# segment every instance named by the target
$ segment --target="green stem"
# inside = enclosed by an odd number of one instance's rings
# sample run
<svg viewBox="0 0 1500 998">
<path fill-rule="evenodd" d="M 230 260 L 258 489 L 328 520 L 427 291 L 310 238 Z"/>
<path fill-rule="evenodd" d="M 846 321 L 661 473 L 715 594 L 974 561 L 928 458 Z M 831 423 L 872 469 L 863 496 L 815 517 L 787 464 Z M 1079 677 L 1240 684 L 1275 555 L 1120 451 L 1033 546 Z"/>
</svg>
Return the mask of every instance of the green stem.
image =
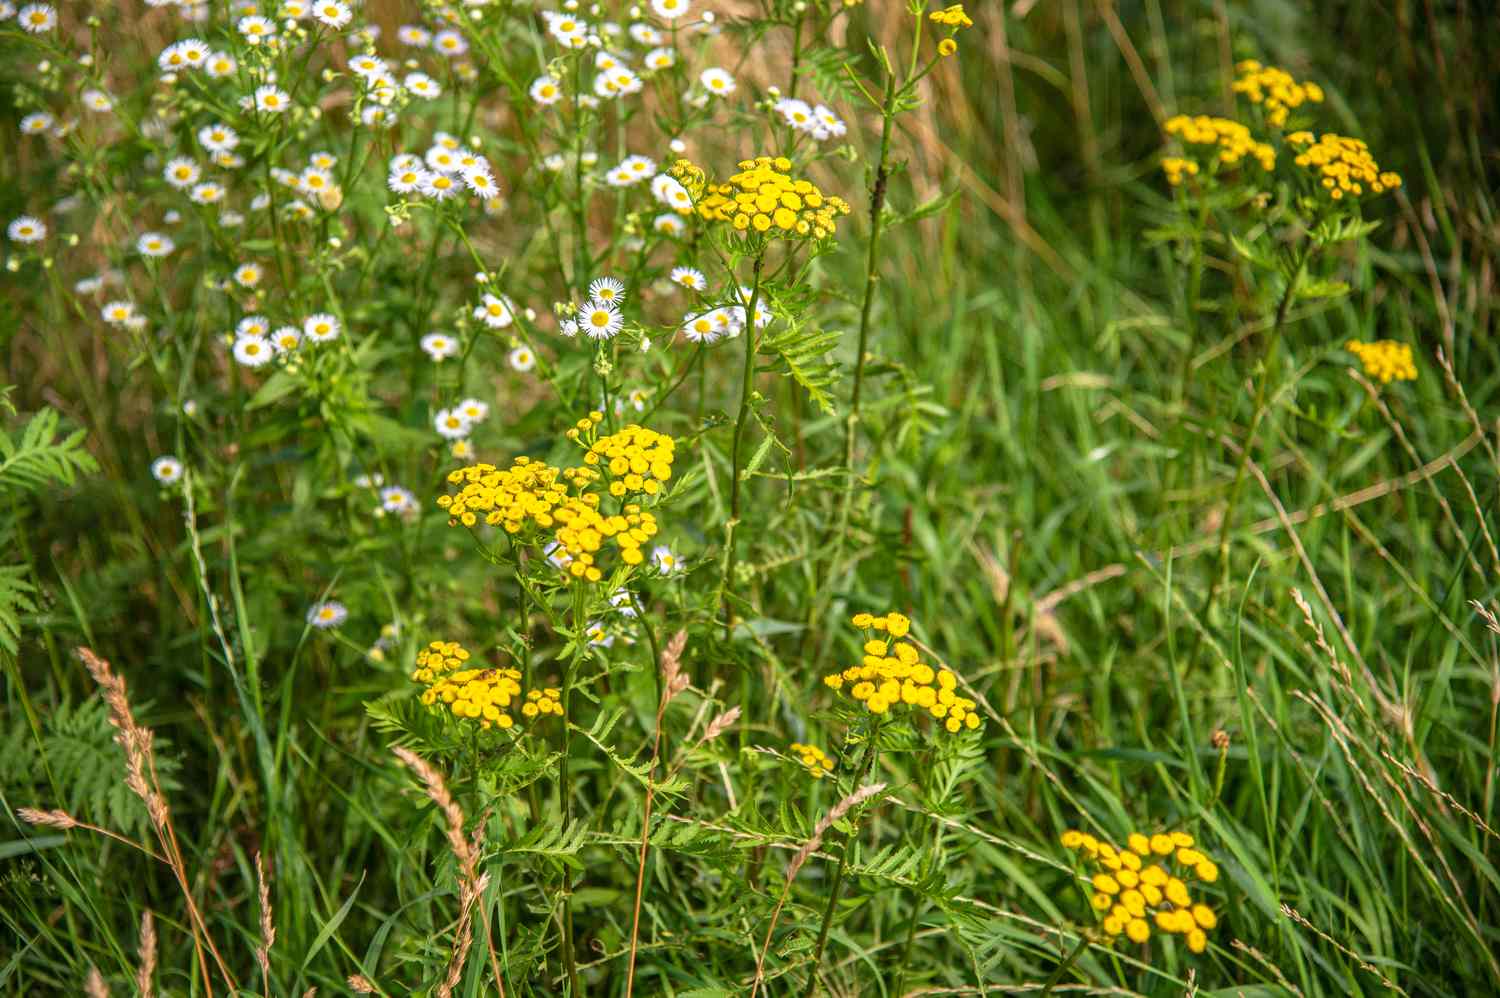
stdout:
<svg viewBox="0 0 1500 998">
<path fill-rule="evenodd" d="M 1234 515 L 1244 487 L 1248 466 L 1268 405 L 1269 386 L 1274 374 L 1273 369 L 1291 304 L 1295 297 L 1297 288 L 1312 252 L 1312 244 L 1304 244 L 1278 305 L 1262 361 L 1262 371 L 1257 381 L 1251 422 L 1237 464 L 1236 473 L 1220 528 L 1212 577 L 1198 618 L 1204 619 L 1210 610 L 1221 583 L 1221 576 L 1227 571 L 1227 558 Z"/>
<path fill-rule="evenodd" d="M 1086 948 L 1089 941 L 1086 935 L 1080 934 L 1079 940 L 1047 981 L 1041 993 L 1040 998 L 1047 998 L 1053 991 Z"/>
<path fill-rule="evenodd" d="M 587 648 L 586 621 L 586 588 L 580 583 L 573 585 L 573 654 L 564 672 L 561 693 L 563 712 L 563 741 L 559 772 L 559 790 L 563 824 L 565 828 L 571 824 L 572 800 L 570 777 L 570 756 L 572 721 L 570 706 L 571 691 L 577 676 L 577 671 Z M 562 953 L 572 997 L 579 998 L 583 994 L 579 981 L 574 944 L 570 875 L 565 871 L 563 875 L 562 914 L 563 918 Z"/>
<path fill-rule="evenodd" d="M 756 345 L 755 317 L 760 296 L 764 249 L 755 258 L 752 291 L 746 310 L 744 326 L 745 346 L 740 403 L 734 430 L 731 457 L 732 470 L 730 519 L 727 526 L 725 569 L 721 587 L 725 617 L 725 639 L 729 640 L 733 627 L 733 612 L 731 603 L 737 554 L 736 532 L 741 512 L 741 463 L 744 431 L 750 413 L 753 388 Z"/>
<path fill-rule="evenodd" d="M 832 881 L 827 905 L 824 911 L 805 992 L 803 998 L 813 998 L 818 989 L 818 972 L 829 935 L 834 912 L 841 892 L 842 882 L 847 866 L 854 826 L 851 820 L 850 829 L 842 835 L 839 862 Z M 880 720 L 878 715 L 871 729 L 854 785 L 855 792 L 863 785 L 875 761 Z"/>
</svg>

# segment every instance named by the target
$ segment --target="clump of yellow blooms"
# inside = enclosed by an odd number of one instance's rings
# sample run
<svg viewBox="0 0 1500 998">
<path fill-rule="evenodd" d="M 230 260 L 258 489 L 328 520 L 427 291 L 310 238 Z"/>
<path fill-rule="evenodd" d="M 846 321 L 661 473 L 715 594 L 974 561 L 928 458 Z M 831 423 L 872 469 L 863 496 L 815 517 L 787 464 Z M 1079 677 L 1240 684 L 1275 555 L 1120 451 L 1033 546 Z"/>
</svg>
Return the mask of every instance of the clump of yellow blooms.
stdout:
<svg viewBox="0 0 1500 998">
<path fill-rule="evenodd" d="M 1346 343 L 1346 348 L 1362 362 L 1366 374 L 1386 385 L 1395 380 L 1405 381 L 1416 379 L 1417 373 L 1411 345 L 1391 340 L 1380 340 L 1368 343 L 1355 339 Z"/>
<path fill-rule="evenodd" d="M 1244 95 L 1252 102 L 1265 108 L 1268 123 L 1279 128 L 1284 124 L 1291 110 L 1305 103 L 1322 103 L 1325 94 L 1317 84 L 1309 82 L 1299 83 L 1285 70 L 1272 66 L 1264 66 L 1255 60 L 1245 60 L 1236 65 L 1238 75 L 1232 86 L 1233 91 Z"/>
<path fill-rule="evenodd" d="M 427 686 L 420 698 L 423 704 L 440 709 L 446 708 L 455 718 L 477 720 L 481 728 L 510 729 L 515 723 L 507 709 L 521 694 L 521 673 L 514 669 L 480 668 L 466 667 L 471 654 L 456 642 L 433 641 L 418 654 L 412 679 Z"/>
<path fill-rule="evenodd" d="M 611 495 L 618 498 L 632 493 L 659 494 L 663 483 L 671 478 L 676 442 L 669 436 L 632 424 L 613 434 L 595 438 L 597 424 L 591 420 L 581 420 L 567 435 L 587 448 L 583 462 L 590 467 L 604 467 L 612 478 L 608 487 Z"/>
<path fill-rule="evenodd" d="M 546 687 L 546 688 L 529 690 L 526 696 L 526 702 L 522 704 L 521 711 L 524 717 L 530 719 L 550 714 L 560 717 L 564 715 L 560 700 L 560 692 L 558 688 Z"/>
<path fill-rule="evenodd" d="M 1276 154 L 1270 145 L 1256 140 L 1246 126 L 1230 119 L 1200 115 L 1196 116 L 1178 115 L 1168 119 L 1164 126 L 1166 132 L 1189 144 L 1217 146 L 1220 163 L 1234 165 L 1247 156 L 1257 161 L 1261 168 L 1269 172 L 1275 168 Z"/>
<path fill-rule="evenodd" d="M 1196 176 L 1199 172 L 1199 165 L 1193 160 L 1180 157 L 1163 157 L 1162 166 L 1169 184 L 1173 186 L 1179 186 L 1187 176 Z"/>
<path fill-rule="evenodd" d="M 607 542 L 614 545 L 627 566 L 644 562 L 641 546 L 660 530 L 654 515 L 635 503 L 627 503 L 611 516 L 600 511 L 601 495 L 591 487 L 608 476 L 607 492 L 617 499 L 637 493 L 655 497 L 671 476 L 675 443 L 670 437 L 633 425 L 605 437 L 596 436 L 604 415 L 595 411 L 568 431 L 568 437 L 586 447 L 582 465 L 560 469 L 524 456 L 515 458 L 508 470 L 481 463 L 453 471 L 448 476 L 448 483 L 461 486 L 459 493 L 437 497 L 437 504 L 448 511 L 451 525 L 475 526 L 481 513 L 488 525 L 499 525 L 512 536 L 548 542 L 548 554 L 573 577 L 588 582 L 600 582 L 604 574 L 595 561 Z"/>
<path fill-rule="evenodd" d="M 929 16 L 930 20 L 939 24 L 955 28 L 965 28 L 973 26 L 973 22 L 966 14 L 962 4 L 955 4 L 944 9 L 932 12 Z"/>
<path fill-rule="evenodd" d="M 1330 198 L 1340 201 L 1346 194 L 1357 196 L 1363 193 L 1367 184 L 1371 193 L 1377 194 L 1401 186 L 1402 180 L 1399 174 L 1381 169 L 1362 140 L 1326 132 L 1315 140 L 1311 132 L 1299 131 L 1286 136 L 1289 143 L 1304 148 L 1294 161 L 1296 165 L 1314 174 Z"/>
<path fill-rule="evenodd" d="M 1128 836 L 1126 849 L 1120 849 L 1087 833 L 1071 830 L 1062 833 L 1061 845 L 1080 854 L 1099 871 L 1091 877 L 1093 908 L 1103 916 L 1102 927 L 1110 937 L 1124 936 L 1140 944 L 1150 939 L 1153 924 L 1158 931 L 1183 936 L 1189 951 L 1201 954 L 1207 946 L 1207 931 L 1216 927 L 1217 917 L 1211 906 L 1195 901 L 1184 879 L 1189 876 L 1209 884 L 1218 880 L 1218 866 L 1196 847 L 1192 836 L 1182 832 L 1164 833 L 1148 836 L 1138 832 Z"/>
<path fill-rule="evenodd" d="M 736 230 L 786 238 L 807 237 L 823 239 L 834 235 L 836 218 L 851 211 L 848 203 L 836 196 L 827 196 L 808 180 L 793 178 L 788 172 L 793 164 L 786 157 L 762 157 L 738 162 L 739 171 L 725 183 L 707 184 L 702 170 L 687 160 L 679 160 L 671 169 L 671 174 L 681 182 L 693 198 L 697 214 L 706 221 L 730 223 Z"/>
<path fill-rule="evenodd" d="M 834 763 L 821 749 L 814 745 L 808 744 L 792 743 L 789 747 L 791 751 L 799 755 L 801 763 L 808 771 L 813 778 L 820 779 L 833 769 Z"/>
<path fill-rule="evenodd" d="M 851 619 L 854 627 L 872 633 L 864 643 L 861 663 L 823 677 L 823 683 L 833 690 L 847 693 L 874 715 L 884 715 L 894 708 L 904 706 L 928 712 L 950 732 L 978 729 L 983 722 L 974 711 L 976 702 L 956 694 L 957 677 L 947 668 L 937 670 L 922 661 L 915 647 L 898 639 L 909 633 L 910 620 L 902 614 L 892 612 L 881 617 L 862 612 Z"/>
</svg>

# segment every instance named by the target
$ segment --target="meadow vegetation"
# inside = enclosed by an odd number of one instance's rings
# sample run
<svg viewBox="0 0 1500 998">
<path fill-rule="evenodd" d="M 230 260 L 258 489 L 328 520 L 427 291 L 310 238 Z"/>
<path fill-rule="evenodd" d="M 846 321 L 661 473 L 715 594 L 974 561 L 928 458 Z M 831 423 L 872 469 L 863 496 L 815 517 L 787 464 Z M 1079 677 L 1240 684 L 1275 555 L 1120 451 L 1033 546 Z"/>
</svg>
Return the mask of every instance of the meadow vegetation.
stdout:
<svg viewBox="0 0 1500 998">
<path fill-rule="evenodd" d="M 0 993 L 22 995 L 852 996 L 981 995 L 1474 995 L 1500 992 L 1496 802 L 1500 724 L 1500 426 L 1496 420 L 1497 113 L 1494 39 L 1477 4 L 1061 0 L 939 6 L 927 0 L 55 0 L 0 6 L 0 807 Z"/>
</svg>

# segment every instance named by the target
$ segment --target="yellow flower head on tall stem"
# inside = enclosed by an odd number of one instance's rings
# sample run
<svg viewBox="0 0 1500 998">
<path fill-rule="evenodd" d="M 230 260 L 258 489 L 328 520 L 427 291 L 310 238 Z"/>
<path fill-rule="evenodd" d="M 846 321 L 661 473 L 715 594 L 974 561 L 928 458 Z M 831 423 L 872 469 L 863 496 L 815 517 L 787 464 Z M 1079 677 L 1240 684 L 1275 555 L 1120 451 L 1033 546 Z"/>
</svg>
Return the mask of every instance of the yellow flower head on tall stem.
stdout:
<svg viewBox="0 0 1500 998">
<path fill-rule="evenodd" d="M 1083 831 L 1069 830 L 1060 835 L 1061 846 L 1078 854 L 1087 868 L 1095 870 L 1089 877 L 1090 903 L 1110 938 L 1124 937 L 1138 944 L 1146 943 L 1154 931 L 1181 936 L 1190 952 L 1201 953 L 1207 948 L 1207 932 L 1217 926 L 1217 915 L 1209 905 L 1195 898 L 1187 882 L 1215 883 L 1220 875 L 1217 865 L 1197 847 L 1192 836 L 1184 832 L 1159 833 L 1151 836 L 1138 832 L 1130 834 L 1123 849 Z"/>
</svg>

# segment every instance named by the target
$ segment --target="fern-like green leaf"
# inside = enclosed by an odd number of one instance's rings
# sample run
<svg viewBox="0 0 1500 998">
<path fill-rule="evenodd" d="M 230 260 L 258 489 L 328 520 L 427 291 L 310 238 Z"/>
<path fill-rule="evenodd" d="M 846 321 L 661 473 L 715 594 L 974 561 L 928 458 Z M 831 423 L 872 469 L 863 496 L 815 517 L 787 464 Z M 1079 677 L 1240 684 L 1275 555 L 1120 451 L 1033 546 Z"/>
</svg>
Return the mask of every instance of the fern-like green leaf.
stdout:
<svg viewBox="0 0 1500 998">
<path fill-rule="evenodd" d="M 71 485 L 79 474 L 97 470 L 96 460 L 82 447 L 85 431 L 80 430 L 58 439 L 60 417 L 53 409 L 42 409 L 34 415 L 20 431 L 18 439 L 0 431 L 0 491 L 9 490 L 32 493 L 54 484 Z"/>
</svg>

